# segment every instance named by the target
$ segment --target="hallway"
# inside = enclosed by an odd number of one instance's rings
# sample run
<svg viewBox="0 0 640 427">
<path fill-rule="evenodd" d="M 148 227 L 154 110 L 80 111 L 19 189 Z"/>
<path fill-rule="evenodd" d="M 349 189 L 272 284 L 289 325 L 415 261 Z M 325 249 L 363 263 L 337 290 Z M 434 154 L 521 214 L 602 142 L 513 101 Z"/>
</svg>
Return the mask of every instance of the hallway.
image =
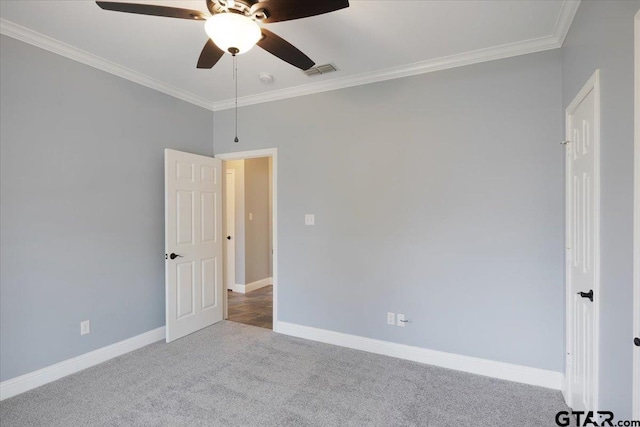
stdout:
<svg viewBox="0 0 640 427">
<path fill-rule="evenodd" d="M 245 294 L 231 291 L 228 291 L 228 320 L 240 323 L 269 329 L 273 329 L 273 321 L 272 317 L 273 313 L 273 286 L 270 285 Z"/>
</svg>

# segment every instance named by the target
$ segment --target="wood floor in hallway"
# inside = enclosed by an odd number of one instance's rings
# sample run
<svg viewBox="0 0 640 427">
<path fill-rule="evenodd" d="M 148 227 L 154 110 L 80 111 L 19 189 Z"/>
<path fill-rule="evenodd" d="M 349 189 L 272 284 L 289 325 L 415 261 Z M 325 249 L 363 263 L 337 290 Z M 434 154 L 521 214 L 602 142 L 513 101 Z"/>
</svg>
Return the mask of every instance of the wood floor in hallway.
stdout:
<svg viewBox="0 0 640 427">
<path fill-rule="evenodd" d="M 245 294 L 228 291 L 228 320 L 244 324 L 256 326 L 268 329 L 273 329 L 273 286 L 270 285 Z"/>
</svg>

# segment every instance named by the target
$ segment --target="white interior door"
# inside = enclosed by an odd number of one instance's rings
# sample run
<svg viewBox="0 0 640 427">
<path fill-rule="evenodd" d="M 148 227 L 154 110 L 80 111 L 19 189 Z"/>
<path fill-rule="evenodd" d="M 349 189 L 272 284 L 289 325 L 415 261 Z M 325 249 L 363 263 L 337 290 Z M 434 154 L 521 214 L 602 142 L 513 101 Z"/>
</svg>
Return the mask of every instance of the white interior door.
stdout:
<svg viewBox="0 0 640 427">
<path fill-rule="evenodd" d="M 597 410 L 598 364 L 598 328 L 599 266 L 599 106 L 598 72 L 594 76 L 567 109 L 567 127 L 566 164 L 567 184 L 566 188 L 567 206 L 566 236 L 567 260 L 567 378 L 568 386 L 567 395 L 568 405 L 574 410 Z"/>
<path fill-rule="evenodd" d="M 166 341 L 170 342 L 222 320 L 223 315 L 221 259 L 222 255 L 221 218 L 221 160 L 167 149 L 165 153 L 165 215 L 166 285 Z"/>
<path fill-rule="evenodd" d="M 226 261 L 225 265 L 226 269 L 226 288 L 233 291 L 235 284 L 235 241 L 236 237 L 235 232 L 235 175 L 235 170 L 231 169 L 226 171 L 225 203 L 226 209 L 225 213 L 226 217 Z"/>
<path fill-rule="evenodd" d="M 634 317 L 633 332 L 634 336 L 633 365 L 633 420 L 640 420 L 640 10 L 635 15 L 634 21 L 635 69 L 635 96 L 634 117 L 635 139 L 635 161 L 634 166 L 635 178 L 634 239 Z"/>
</svg>

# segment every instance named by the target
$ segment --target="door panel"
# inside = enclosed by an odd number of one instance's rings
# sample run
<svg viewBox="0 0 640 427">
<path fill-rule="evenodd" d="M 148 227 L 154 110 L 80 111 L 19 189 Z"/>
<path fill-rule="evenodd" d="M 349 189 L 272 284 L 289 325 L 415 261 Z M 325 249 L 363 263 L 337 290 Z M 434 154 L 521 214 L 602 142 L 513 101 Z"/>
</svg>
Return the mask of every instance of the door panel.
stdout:
<svg viewBox="0 0 640 427">
<path fill-rule="evenodd" d="M 177 214 L 175 220 L 176 221 L 177 235 L 176 244 L 178 245 L 193 244 L 193 226 L 194 228 L 193 219 L 193 191 L 176 191 L 177 201 Z"/>
<path fill-rule="evenodd" d="M 222 272 L 219 267 L 222 251 L 222 245 L 220 225 L 221 209 L 220 202 L 221 160 L 165 149 L 165 247 L 167 256 L 166 263 L 166 340 L 169 342 L 222 320 Z M 171 254 L 177 255 L 173 260 Z"/>
<path fill-rule="evenodd" d="M 193 262 L 184 262 L 177 265 L 176 293 L 177 301 L 176 299 L 177 317 L 179 319 L 194 314 L 193 308 L 194 286 Z"/>
<path fill-rule="evenodd" d="M 201 229 L 202 233 L 201 240 L 203 242 L 215 242 L 216 238 L 215 227 L 216 227 L 215 220 L 211 222 L 210 218 L 215 218 L 216 206 L 216 194 L 212 192 L 201 192 Z"/>
<path fill-rule="evenodd" d="M 208 259 L 203 259 L 201 263 L 202 279 L 203 284 L 202 291 L 202 310 L 205 310 L 215 308 L 217 304 L 217 292 L 215 292 L 215 284 L 218 267 L 217 269 L 218 258 L 210 258 Z"/>
</svg>

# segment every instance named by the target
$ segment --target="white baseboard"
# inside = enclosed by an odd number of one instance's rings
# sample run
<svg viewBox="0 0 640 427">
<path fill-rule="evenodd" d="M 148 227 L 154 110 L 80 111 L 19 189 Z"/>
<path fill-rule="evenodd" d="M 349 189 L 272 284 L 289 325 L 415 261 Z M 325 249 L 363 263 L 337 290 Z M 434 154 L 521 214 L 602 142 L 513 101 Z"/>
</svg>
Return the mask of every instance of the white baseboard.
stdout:
<svg viewBox="0 0 640 427">
<path fill-rule="evenodd" d="M 247 293 L 269 285 L 273 284 L 273 280 L 271 276 L 257 281 L 255 281 L 245 285 L 241 284 L 235 284 L 231 290 L 234 292 L 243 293 Z"/>
<path fill-rule="evenodd" d="M 564 375 L 560 372 L 546 370 L 484 359 L 432 350 L 331 331 L 279 321 L 274 326 L 274 331 L 283 334 L 325 343 L 403 359 L 436 366 L 485 376 L 558 390 L 562 389 Z"/>
<path fill-rule="evenodd" d="M 4 381 L 0 382 L 0 400 L 6 399 L 72 374 L 156 342 L 165 339 L 165 326 L 147 332 L 113 344 L 55 364 L 33 372 L 29 373 Z"/>
</svg>

